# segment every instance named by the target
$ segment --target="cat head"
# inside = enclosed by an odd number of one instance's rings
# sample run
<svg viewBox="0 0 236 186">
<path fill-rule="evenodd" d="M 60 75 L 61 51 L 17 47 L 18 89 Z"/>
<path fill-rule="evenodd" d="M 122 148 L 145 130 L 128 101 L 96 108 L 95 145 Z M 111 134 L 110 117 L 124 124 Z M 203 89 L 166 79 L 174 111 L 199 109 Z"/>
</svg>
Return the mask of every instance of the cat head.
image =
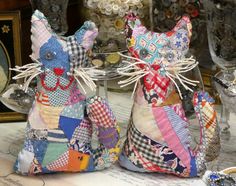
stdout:
<svg viewBox="0 0 236 186">
<path fill-rule="evenodd" d="M 126 18 L 126 28 L 127 46 L 129 50 L 133 56 L 142 60 L 146 62 L 151 65 L 164 65 L 167 63 L 171 63 L 181 59 L 185 56 L 188 51 L 189 47 L 190 40 L 192 32 L 192 28 L 190 20 L 188 16 L 183 16 L 177 23 L 173 29 L 167 32 L 161 33 L 154 32 L 150 31 L 143 25 L 138 17 L 133 15 L 134 14 L 129 14 Z"/>
<path fill-rule="evenodd" d="M 40 62 L 41 64 L 41 70 L 44 72 L 48 70 L 54 72 L 55 75 L 60 76 L 66 77 L 68 73 L 73 74 L 75 68 L 78 68 L 84 65 L 87 61 L 87 52 L 92 48 L 94 40 L 98 34 L 98 30 L 94 23 L 90 21 L 85 22 L 83 26 L 73 35 L 68 37 L 62 37 L 57 35 L 51 28 L 45 16 L 40 11 L 36 10 L 32 16 L 31 22 L 32 22 L 31 32 L 32 50 L 32 58 Z"/>
<path fill-rule="evenodd" d="M 195 85 L 196 81 L 190 80 L 182 75 L 183 72 L 186 72 L 192 69 L 198 64 L 193 57 L 187 58 L 185 56 L 188 52 L 192 29 L 190 20 L 188 16 L 184 16 L 179 20 L 174 28 L 168 32 L 160 33 L 150 31 L 143 25 L 138 17 L 131 13 L 126 18 L 126 27 L 125 29 L 127 46 L 129 51 L 133 57 L 125 56 L 132 59 L 136 62 L 131 64 L 126 68 L 117 69 L 123 75 L 128 75 L 133 77 L 119 83 L 125 86 L 136 80 L 136 84 L 140 78 L 144 96 L 148 102 L 156 105 L 165 101 L 172 92 L 174 92 L 174 87 L 175 85 L 181 98 L 180 89 L 176 81 L 177 80 L 184 88 L 189 89 L 188 85 Z M 137 71 L 135 73 L 131 70 Z"/>
</svg>

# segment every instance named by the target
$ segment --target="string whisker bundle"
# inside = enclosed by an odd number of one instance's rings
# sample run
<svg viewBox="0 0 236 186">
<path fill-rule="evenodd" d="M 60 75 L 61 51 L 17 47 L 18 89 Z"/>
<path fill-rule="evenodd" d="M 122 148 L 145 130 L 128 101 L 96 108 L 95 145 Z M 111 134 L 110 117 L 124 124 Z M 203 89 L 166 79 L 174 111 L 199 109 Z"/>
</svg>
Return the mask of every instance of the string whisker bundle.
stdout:
<svg viewBox="0 0 236 186">
<path fill-rule="evenodd" d="M 37 60 L 33 60 L 38 62 L 34 63 L 27 64 L 23 66 L 16 66 L 13 68 L 8 68 L 12 71 L 16 71 L 15 72 L 19 73 L 12 78 L 15 80 L 16 80 L 24 78 L 23 90 L 26 92 L 28 91 L 28 87 L 29 87 L 31 81 L 37 76 L 43 72 L 41 69 L 42 64 Z"/>
<path fill-rule="evenodd" d="M 193 56 L 188 57 L 190 58 L 185 58 L 175 61 L 175 62 L 163 65 L 163 68 L 165 71 L 166 76 L 173 82 L 179 94 L 181 99 L 182 99 L 182 95 L 179 86 L 176 82 L 177 79 L 181 85 L 186 89 L 192 92 L 194 91 L 187 85 L 197 86 L 195 84 L 200 82 L 198 81 L 197 81 L 189 79 L 182 75 L 182 73 L 185 73 L 190 71 L 195 68 L 198 64 L 198 63 L 193 57 Z M 138 81 L 143 77 L 149 74 L 149 73 L 153 75 L 155 74 L 152 70 L 151 65 L 146 62 L 140 59 L 119 53 L 118 52 L 119 55 L 133 61 L 123 60 L 124 63 L 127 63 L 127 65 L 123 67 L 118 68 L 117 71 L 120 75 L 126 76 L 130 76 L 130 77 L 117 83 L 121 86 L 119 87 L 124 87 L 129 85 L 133 83 L 135 83 L 134 89 L 132 94 L 132 98 L 135 91 Z M 139 66 L 143 65 L 144 67 L 142 68 Z M 163 62 L 164 58 L 160 60 Z"/>
<path fill-rule="evenodd" d="M 83 86 L 80 80 L 79 81 L 79 76 L 82 79 L 85 84 L 86 85 L 93 91 L 95 91 L 97 86 L 96 85 L 93 80 L 97 80 L 94 78 L 92 78 L 92 76 L 97 75 L 104 75 L 105 73 L 106 72 L 101 70 L 89 68 L 83 68 L 81 67 L 77 69 L 74 69 L 74 73 L 73 75 L 76 80 L 81 88 L 82 88 L 83 92 L 86 94 L 85 88 Z"/>
</svg>

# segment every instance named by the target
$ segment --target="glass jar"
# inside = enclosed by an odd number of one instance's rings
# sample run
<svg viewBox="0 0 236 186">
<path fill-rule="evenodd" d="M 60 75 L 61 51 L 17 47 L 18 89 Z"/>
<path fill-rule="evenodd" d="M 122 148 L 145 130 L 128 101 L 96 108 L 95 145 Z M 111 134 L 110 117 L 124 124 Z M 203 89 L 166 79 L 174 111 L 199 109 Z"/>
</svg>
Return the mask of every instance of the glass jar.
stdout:
<svg viewBox="0 0 236 186">
<path fill-rule="evenodd" d="M 114 51 L 126 50 L 126 44 L 124 32 L 125 26 L 125 16 L 128 12 L 132 12 L 137 15 L 141 18 L 145 18 L 148 19 L 148 15 L 149 9 L 148 4 L 148 0 L 84 0 L 84 4 L 86 8 L 85 15 L 85 19 L 93 21 L 98 27 L 99 31 L 93 51 L 99 53 L 116 52 Z"/>
</svg>

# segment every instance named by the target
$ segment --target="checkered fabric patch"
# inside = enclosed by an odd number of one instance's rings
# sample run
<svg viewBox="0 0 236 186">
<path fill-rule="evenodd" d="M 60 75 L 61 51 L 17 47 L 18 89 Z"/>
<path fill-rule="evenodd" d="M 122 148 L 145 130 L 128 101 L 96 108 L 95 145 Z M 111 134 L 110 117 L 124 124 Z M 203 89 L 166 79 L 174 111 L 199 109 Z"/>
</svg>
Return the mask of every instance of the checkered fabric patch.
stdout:
<svg viewBox="0 0 236 186">
<path fill-rule="evenodd" d="M 71 85 L 70 87 L 65 90 L 60 89 L 62 88 L 57 88 L 57 90 L 55 91 L 47 91 L 47 93 L 49 100 L 50 105 L 53 106 L 57 107 L 65 105 L 70 95 L 70 94 L 72 87 Z M 55 74 L 51 71 L 50 71 L 45 78 L 45 83 L 46 83 L 48 87 L 55 87 L 57 80 L 58 82 L 58 77 L 54 75 Z M 68 85 L 70 81 L 64 78 L 60 77 L 59 82 L 60 80 L 60 85 L 62 85 L 64 87 Z"/>
<path fill-rule="evenodd" d="M 80 124 L 75 130 L 72 136 L 73 139 L 76 139 L 80 141 L 80 142 L 89 143 L 91 142 L 92 134 L 92 127 L 89 121 L 85 119 L 80 123 Z"/>
<path fill-rule="evenodd" d="M 86 64 L 88 60 L 86 52 L 86 49 L 79 45 L 75 37 L 76 36 L 71 36 L 67 38 L 67 48 L 70 58 L 70 72 L 73 73 L 73 70 L 82 66 L 86 66 Z"/>
<path fill-rule="evenodd" d="M 47 169 L 53 171 L 59 168 L 63 167 L 68 164 L 69 156 L 69 151 L 66 152 L 59 157 L 56 161 L 52 162 L 47 165 Z"/>
<path fill-rule="evenodd" d="M 131 122 L 128 133 L 128 138 L 130 139 L 130 143 L 134 146 L 142 157 L 158 166 L 162 169 L 167 171 L 168 172 L 173 172 L 174 170 L 169 166 L 165 164 L 165 163 L 159 155 L 154 153 L 153 149 L 148 143 L 144 136 L 137 130 L 133 124 Z M 147 168 L 147 164 L 143 166 Z"/>
<path fill-rule="evenodd" d="M 147 91 L 154 90 L 158 96 L 162 98 L 163 100 L 166 96 L 168 87 L 170 84 L 170 79 L 166 77 L 161 77 L 157 72 L 154 76 L 150 74 L 144 77 L 144 84 L 147 90 Z"/>
<path fill-rule="evenodd" d="M 201 159 L 201 164 L 199 161 L 198 163 L 199 165 L 209 161 L 215 160 L 214 159 L 219 155 L 220 151 L 220 129 L 217 121 L 216 112 L 213 107 L 212 104 L 214 102 L 213 98 L 210 97 L 208 93 L 204 92 L 196 92 L 194 95 L 194 107 L 200 121 L 201 126 L 204 128 L 205 134 L 202 139 L 204 148 L 202 151 L 208 154 L 205 154 L 204 158 Z M 210 151 L 209 149 L 205 148 L 210 148 Z"/>
<path fill-rule="evenodd" d="M 95 123 L 97 126 L 106 127 L 114 127 L 115 123 L 116 125 L 116 120 L 114 115 L 111 109 L 108 105 L 106 101 L 101 99 L 100 97 L 91 98 L 89 102 L 88 100 L 88 105 L 87 107 L 88 111 L 88 115 L 91 121 Z"/>
<path fill-rule="evenodd" d="M 98 159 L 103 156 L 101 155 L 105 153 L 105 148 L 101 143 L 100 147 L 96 148 L 98 149 L 92 151 L 93 155 L 94 164 L 95 168 L 98 164 Z"/>
</svg>

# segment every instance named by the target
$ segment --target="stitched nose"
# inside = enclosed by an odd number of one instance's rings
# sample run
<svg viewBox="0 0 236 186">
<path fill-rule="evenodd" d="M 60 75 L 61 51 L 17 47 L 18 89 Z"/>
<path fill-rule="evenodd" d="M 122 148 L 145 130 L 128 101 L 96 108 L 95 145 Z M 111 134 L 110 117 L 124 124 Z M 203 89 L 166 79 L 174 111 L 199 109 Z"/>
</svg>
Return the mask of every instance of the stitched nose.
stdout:
<svg viewBox="0 0 236 186">
<path fill-rule="evenodd" d="M 62 76 L 65 70 L 61 68 L 54 68 L 53 70 L 55 74 L 55 75 L 60 76 Z"/>
</svg>

